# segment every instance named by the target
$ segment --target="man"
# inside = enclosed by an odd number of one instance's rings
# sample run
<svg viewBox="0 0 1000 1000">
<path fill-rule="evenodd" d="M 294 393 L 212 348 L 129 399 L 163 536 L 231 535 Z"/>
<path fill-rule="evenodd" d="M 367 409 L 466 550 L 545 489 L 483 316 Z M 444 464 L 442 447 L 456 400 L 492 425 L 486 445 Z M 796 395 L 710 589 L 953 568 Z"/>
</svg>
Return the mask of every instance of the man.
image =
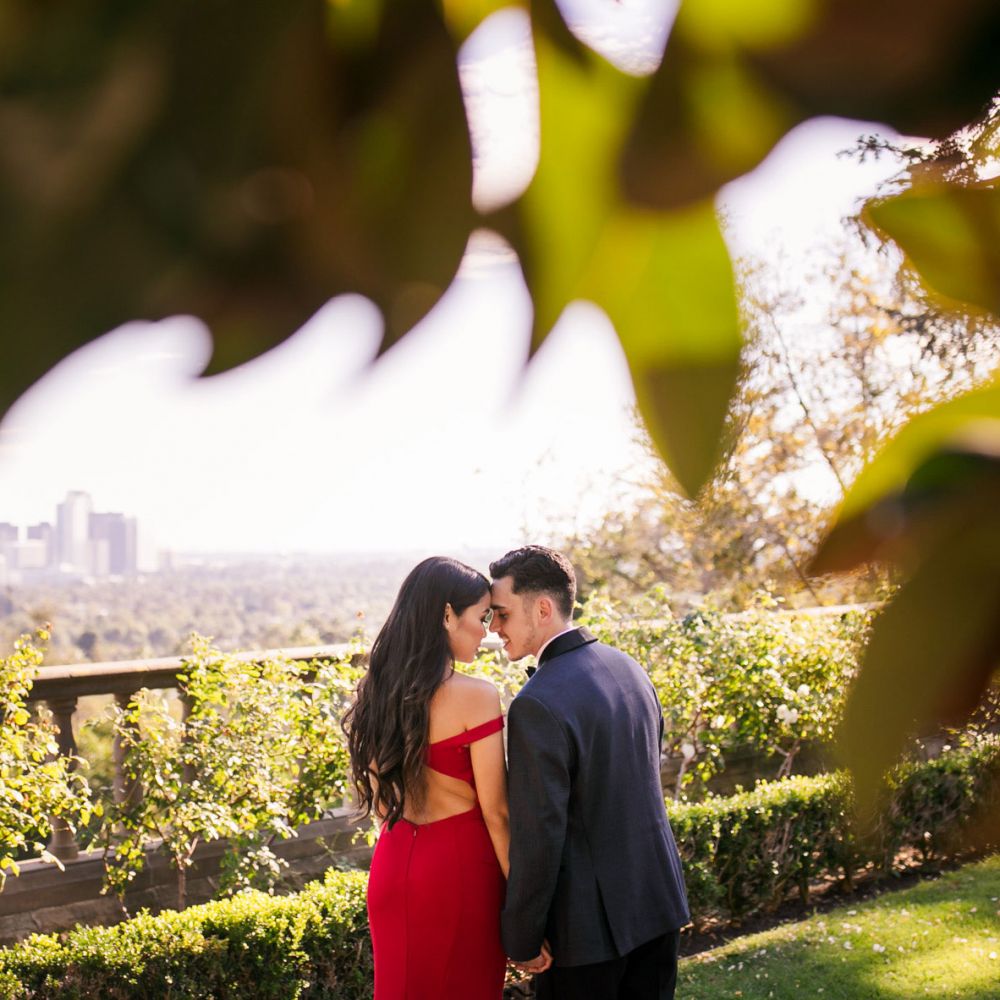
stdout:
<svg viewBox="0 0 1000 1000">
<path fill-rule="evenodd" d="M 666 814 L 659 773 L 663 721 L 659 703 L 648 676 L 633 659 L 571 624 L 576 588 L 573 568 L 562 554 L 540 546 L 526 546 L 492 563 L 492 631 L 497 633 L 512 661 L 534 653 L 539 665 L 511 705 L 508 716 L 510 871 L 502 920 L 503 941 L 510 958 L 524 968 L 535 973 L 538 1000 L 669 1000 L 675 993 L 679 929 L 690 920 L 680 862 Z"/>
</svg>

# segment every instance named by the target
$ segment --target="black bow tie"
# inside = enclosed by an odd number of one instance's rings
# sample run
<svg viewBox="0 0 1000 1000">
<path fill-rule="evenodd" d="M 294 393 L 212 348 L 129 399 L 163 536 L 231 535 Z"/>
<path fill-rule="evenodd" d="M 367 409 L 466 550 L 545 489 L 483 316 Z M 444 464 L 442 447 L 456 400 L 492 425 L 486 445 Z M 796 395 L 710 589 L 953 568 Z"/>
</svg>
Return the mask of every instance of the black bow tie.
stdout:
<svg viewBox="0 0 1000 1000">
<path fill-rule="evenodd" d="M 524 669 L 529 679 L 533 676 L 537 669 L 537 666 L 530 666 Z"/>
</svg>

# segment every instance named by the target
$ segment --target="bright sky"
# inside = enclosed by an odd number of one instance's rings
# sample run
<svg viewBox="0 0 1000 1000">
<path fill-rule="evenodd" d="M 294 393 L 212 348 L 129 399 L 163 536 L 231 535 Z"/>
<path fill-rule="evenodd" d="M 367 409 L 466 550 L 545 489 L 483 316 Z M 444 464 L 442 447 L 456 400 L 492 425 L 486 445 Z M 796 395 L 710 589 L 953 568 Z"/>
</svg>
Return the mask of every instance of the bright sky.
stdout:
<svg viewBox="0 0 1000 1000">
<path fill-rule="evenodd" d="M 373 306 L 355 295 L 334 300 L 286 344 L 233 372 L 202 381 L 195 378 L 209 355 L 207 332 L 190 318 L 122 327 L 73 354 L 26 393 L 0 426 L 0 520 L 21 524 L 54 517 L 54 508 L 70 488 L 87 490 L 98 508 L 136 515 L 148 542 L 181 551 L 321 551 L 506 549 L 558 523 L 585 524 L 620 498 L 640 462 L 629 413 L 634 400 L 624 359 L 604 313 L 584 302 L 571 306 L 525 373 L 531 307 L 515 261 L 489 234 L 475 237 L 457 281 L 417 331 L 372 367 L 381 322 Z M 835 155 L 875 126 L 822 119 L 802 126 L 786 138 L 759 169 L 721 194 L 734 252 L 769 256 L 779 250 L 792 260 L 839 229 L 839 220 L 893 168 L 888 162 L 864 165 Z M 537 152 L 537 124 L 525 17 L 506 10 L 481 27 L 463 51 L 463 75 L 476 149 L 475 198 L 484 207 L 514 198 L 529 180 Z M 652 68 L 662 48 L 674 5 L 668 0 L 575 0 L 574 15 L 587 39 L 633 69 Z"/>
</svg>

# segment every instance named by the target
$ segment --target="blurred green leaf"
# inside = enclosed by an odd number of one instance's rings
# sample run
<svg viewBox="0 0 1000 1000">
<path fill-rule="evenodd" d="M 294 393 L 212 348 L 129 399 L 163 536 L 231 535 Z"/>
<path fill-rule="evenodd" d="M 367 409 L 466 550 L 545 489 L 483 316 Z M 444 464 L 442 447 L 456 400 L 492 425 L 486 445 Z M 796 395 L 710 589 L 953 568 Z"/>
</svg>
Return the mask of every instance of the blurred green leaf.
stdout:
<svg viewBox="0 0 1000 1000">
<path fill-rule="evenodd" d="M 876 621 L 859 676 L 849 696 L 840 738 L 842 754 L 855 776 L 858 802 L 863 813 L 872 809 L 886 770 L 895 763 L 913 735 L 937 725 L 963 721 L 978 702 L 1000 660 L 1000 523 L 995 516 L 1000 499 L 1000 476 L 990 489 L 979 493 L 977 504 L 965 510 L 965 519 L 935 545 Z"/>
<path fill-rule="evenodd" d="M 964 187 L 940 185 L 913 188 L 895 197 L 874 202 L 867 207 L 865 215 L 870 225 L 899 245 L 931 290 L 959 302 L 1000 315 L 1000 184 L 995 181 L 978 186 Z"/>
<path fill-rule="evenodd" d="M 95 13 L 89 4 L 39 5 L 24 1 L 6 5 L 0 28 L 0 117 L 6 137 L 0 157 L 0 285 L 6 355 L 0 386 L 0 415 L 26 387 L 67 354 L 122 322 L 188 312 L 207 321 L 215 338 L 212 373 L 246 361 L 289 336 L 328 299 L 347 290 L 369 295 L 386 316 L 385 348 L 431 309 L 456 272 L 472 226 L 470 145 L 452 44 L 435 3 L 395 0 L 364 30 L 351 30 L 320 0 L 245 5 L 234 0 L 126 3 Z"/>
<path fill-rule="evenodd" d="M 841 737 L 842 752 L 857 781 L 859 802 L 864 810 L 872 808 L 885 771 L 896 761 L 913 735 L 941 724 L 958 724 L 975 708 L 1000 661 L 1000 523 L 995 514 L 1000 505 L 1000 385 L 994 384 L 938 407 L 912 420 L 862 473 L 846 497 L 836 525 L 822 545 L 810 571 L 818 573 L 849 569 L 868 561 L 892 562 L 905 578 L 902 585 L 875 623 L 859 676 L 848 701 Z"/>
<path fill-rule="evenodd" d="M 907 485 L 936 454 L 958 450 L 991 453 L 1000 441 L 1000 383 L 995 383 L 954 399 L 912 419 L 859 474 L 844 500 L 833 528 L 821 545 L 810 569 L 814 573 L 827 573 L 851 569 L 863 562 L 890 557 L 900 543 L 908 516 L 914 512 L 903 503 Z M 969 479 L 955 486 L 960 491 L 973 481 Z"/>
<path fill-rule="evenodd" d="M 542 145 L 534 181 L 500 223 L 518 251 L 535 307 L 533 346 L 538 348 L 569 301 L 587 298 L 604 308 L 614 324 L 628 360 L 641 410 L 658 448 L 684 488 L 693 496 L 710 475 L 719 451 L 719 438 L 735 382 L 741 341 L 731 263 L 711 203 L 673 214 L 634 210 L 624 203 L 618 190 L 614 164 L 632 112 L 647 82 L 626 75 L 576 42 L 549 6 L 535 5 L 533 23 L 539 81 Z"/>
<path fill-rule="evenodd" d="M 709 479 L 720 456 L 723 426 L 738 376 L 741 339 L 732 268 L 713 205 L 708 203 L 687 210 L 661 214 L 620 208 L 605 226 L 584 285 L 584 294 L 603 307 L 615 325 L 627 357 L 641 412 L 662 457 L 691 496 Z"/>
<path fill-rule="evenodd" d="M 438 0 L 443 10 L 445 20 L 453 35 L 460 41 L 465 39 L 489 16 L 500 9 L 525 6 L 520 0 Z"/>
<path fill-rule="evenodd" d="M 630 197 L 638 203 L 667 208 L 708 197 L 722 185 L 756 166 L 786 131 L 810 117 L 832 115 L 885 122 L 905 134 L 944 137 L 978 116 L 1000 86 L 996 54 L 1000 41 L 1000 9 L 993 0 L 931 0 L 918 4 L 900 0 L 871 3 L 864 0 L 687 0 L 681 5 L 663 60 L 637 115 L 622 161 L 623 184 Z"/>
<path fill-rule="evenodd" d="M 538 165 L 531 184 L 516 204 L 498 216 L 498 225 L 516 246 L 534 305 L 532 348 L 537 350 L 569 302 L 581 295 L 581 288 L 606 224 L 619 206 L 612 166 L 614 151 L 619 147 L 643 82 L 625 75 L 575 41 L 553 8 L 541 2 L 533 7 L 532 18 L 539 87 L 541 147 Z"/>
</svg>

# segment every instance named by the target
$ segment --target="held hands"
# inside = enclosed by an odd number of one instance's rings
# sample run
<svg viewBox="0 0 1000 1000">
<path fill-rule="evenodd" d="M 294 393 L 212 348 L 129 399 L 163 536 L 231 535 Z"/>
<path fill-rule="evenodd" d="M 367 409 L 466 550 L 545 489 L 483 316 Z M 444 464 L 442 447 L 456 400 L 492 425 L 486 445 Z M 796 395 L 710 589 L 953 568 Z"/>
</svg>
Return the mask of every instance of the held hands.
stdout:
<svg viewBox="0 0 1000 1000">
<path fill-rule="evenodd" d="M 541 952 L 536 958 L 526 962 L 513 962 L 512 964 L 521 971 L 536 975 L 546 971 L 552 966 L 552 955 L 548 941 L 544 940 L 542 946 Z"/>
</svg>

